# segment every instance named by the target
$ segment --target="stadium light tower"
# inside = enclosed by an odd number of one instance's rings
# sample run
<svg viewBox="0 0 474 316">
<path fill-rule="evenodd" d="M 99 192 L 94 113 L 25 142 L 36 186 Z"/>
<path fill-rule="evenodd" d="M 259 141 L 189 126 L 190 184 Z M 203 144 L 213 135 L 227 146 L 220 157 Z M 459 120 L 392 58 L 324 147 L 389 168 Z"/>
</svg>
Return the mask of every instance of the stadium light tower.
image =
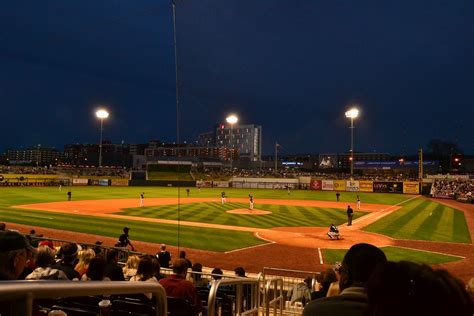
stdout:
<svg viewBox="0 0 474 316">
<path fill-rule="evenodd" d="M 107 110 L 103 109 L 100 109 L 96 111 L 96 117 L 100 119 L 100 134 L 99 153 L 99 167 L 103 166 L 102 165 L 102 153 L 103 133 L 103 120 L 109 117 L 109 113 Z"/>
<path fill-rule="evenodd" d="M 230 134 L 231 152 L 230 160 L 231 164 L 231 171 L 233 174 L 233 151 L 234 147 L 233 138 L 233 125 L 238 122 L 238 118 L 236 115 L 232 114 L 226 118 L 227 123 L 231 124 L 230 125 Z"/>
<path fill-rule="evenodd" d="M 359 111 L 357 108 L 353 108 L 345 112 L 345 117 L 350 118 L 351 124 L 350 128 L 351 130 L 351 145 L 350 154 L 351 152 L 350 158 L 351 162 L 350 163 L 350 171 L 351 179 L 353 179 L 353 175 L 354 157 L 354 130 L 354 119 L 358 117 L 359 113 Z"/>
</svg>

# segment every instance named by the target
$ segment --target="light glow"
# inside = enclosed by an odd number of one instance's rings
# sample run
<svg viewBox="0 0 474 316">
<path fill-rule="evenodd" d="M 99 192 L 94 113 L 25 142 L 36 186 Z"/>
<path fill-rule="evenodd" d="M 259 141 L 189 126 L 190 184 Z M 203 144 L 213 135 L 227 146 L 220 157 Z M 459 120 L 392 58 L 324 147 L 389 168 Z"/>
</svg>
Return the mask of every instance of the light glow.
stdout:
<svg viewBox="0 0 474 316">
<path fill-rule="evenodd" d="M 109 117 L 109 112 L 104 109 L 100 109 L 96 111 L 96 114 L 95 112 L 97 118 L 101 119 L 105 119 Z"/>
<path fill-rule="evenodd" d="M 352 119 L 357 118 L 359 114 L 359 110 L 357 108 L 353 108 L 345 112 L 345 116 Z"/>
<path fill-rule="evenodd" d="M 231 124 L 232 125 L 238 122 L 238 118 L 237 116 L 232 114 L 233 115 L 229 115 L 226 119 L 227 123 Z"/>
</svg>

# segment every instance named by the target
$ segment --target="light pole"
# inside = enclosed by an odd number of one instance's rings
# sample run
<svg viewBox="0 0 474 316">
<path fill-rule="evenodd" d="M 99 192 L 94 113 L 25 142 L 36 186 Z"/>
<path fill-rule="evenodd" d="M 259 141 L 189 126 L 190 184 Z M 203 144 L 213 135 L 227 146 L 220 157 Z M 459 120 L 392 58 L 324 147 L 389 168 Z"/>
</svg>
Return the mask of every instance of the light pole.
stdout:
<svg viewBox="0 0 474 316">
<path fill-rule="evenodd" d="M 96 117 L 100 119 L 100 134 L 99 153 L 99 160 L 98 164 L 100 168 L 102 165 L 102 148 L 103 138 L 102 140 L 103 132 L 103 120 L 109 117 L 109 112 L 104 109 L 100 109 L 96 111 Z"/>
<path fill-rule="evenodd" d="M 354 128 L 354 119 L 358 117 L 359 114 L 359 110 L 357 108 L 353 108 L 345 112 L 345 116 L 351 120 L 351 127 L 350 125 L 351 133 L 351 145 L 350 154 L 351 152 L 350 158 L 351 162 L 350 167 L 350 171 L 351 179 L 353 179 L 353 175 L 354 157 L 354 147 L 353 149 L 354 143 L 354 132 L 353 134 Z"/>
<path fill-rule="evenodd" d="M 231 153 L 230 159 L 231 165 L 231 172 L 233 172 L 233 150 L 234 146 L 233 139 L 233 125 L 238 122 L 238 118 L 236 115 L 232 114 L 226 118 L 227 123 L 231 124 L 230 125 L 230 135 Z"/>
</svg>

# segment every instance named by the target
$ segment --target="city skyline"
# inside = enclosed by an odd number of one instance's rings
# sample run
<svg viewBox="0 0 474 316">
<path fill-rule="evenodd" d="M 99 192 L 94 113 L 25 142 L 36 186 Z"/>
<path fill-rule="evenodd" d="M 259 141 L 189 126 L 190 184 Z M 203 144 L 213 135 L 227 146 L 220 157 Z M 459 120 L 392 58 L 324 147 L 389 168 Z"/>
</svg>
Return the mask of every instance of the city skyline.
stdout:
<svg viewBox="0 0 474 316">
<path fill-rule="evenodd" d="M 417 148 L 424 148 L 432 138 L 456 142 L 467 153 L 474 152 L 470 119 L 474 114 L 474 93 L 471 88 L 474 81 L 474 43 L 471 38 L 474 3 L 467 1 L 450 3 L 415 1 L 393 4 L 362 1 L 357 4 L 273 1 L 257 3 L 250 1 L 203 1 L 177 0 L 176 4 L 180 142 L 197 140 L 200 133 L 210 130 L 214 124 L 223 123 L 228 114 L 236 112 L 242 124 L 257 124 L 263 127 L 263 154 L 271 154 L 277 141 L 285 153 L 349 152 L 350 143 L 350 123 L 343 113 L 353 104 L 358 105 L 362 113 L 355 123 L 354 151 L 359 152 L 388 152 L 394 154 L 416 154 Z M 76 2 L 40 4 L 32 1 L 6 3 L 0 15 L 2 24 L 0 59 L 0 100 L 2 115 L 0 150 L 38 145 L 58 147 L 67 143 L 98 143 L 100 126 L 93 113 L 100 106 L 105 106 L 112 114 L 104 123 L 104 138 L 116 142 L 139 143 L 153 139 L 176 142 L 175 68 L 171 1 Z"/>
</svg>

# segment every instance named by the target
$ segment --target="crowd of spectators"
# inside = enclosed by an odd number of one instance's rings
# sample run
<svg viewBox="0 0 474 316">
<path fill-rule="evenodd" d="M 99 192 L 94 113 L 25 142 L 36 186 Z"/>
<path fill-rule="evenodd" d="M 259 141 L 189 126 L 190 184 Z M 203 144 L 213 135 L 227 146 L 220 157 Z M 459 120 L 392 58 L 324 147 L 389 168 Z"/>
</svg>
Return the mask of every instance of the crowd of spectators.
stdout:
<svg viewBox="0 0 474 316">
<path fill-rule="evenodd" d="M 314 172 L 304 171 L 294 168 L 283 168 L 276 171 L 272 168 L 246 169 L 234 168 L 233 172 L 230 168 L 213 169 L 206 168 L 202 170 L 192 169 L 192 172 L 195 176 L 196 180 L 219 180 L 227 180 L 233 177 L 254 178 L 285 178 L 292 179 L 302 177 L 310 177 L 318 179 L 333 180 L 346 180 L 352 176 L 347 173 L 334 173 Z M 356 180 L 387 181 L 394 181 L 398 182 L 403 181 L 415 181 L 419 179 L 415 176 L 407 174 L 398 174 L 380 173 L 378 174 L 363 174 L 365 175 L 354 174 L 353 177 Z"/>
<path fill-rule="evenodd" d="M 446 198 L 453 199 L 464 200 L 469 202 L 472 201 L 472 196 L 474 189 L 474 182 L 470 180 L 452 180 L 445 179 L 441 180 L 435 180 L 432 186 L 431 193 L 432 197 L 441 198 Z"/>
<path fill-rule="evenodd" d="M 85 166 L 79 167 L 67 165 L 62 165 L 46 167 L 28 166 L 13 166 L 0 166 L 0 174 L 11 174 L 34 175 L 48 175 L 71 176 L 111 176 L 125 178 L 129 178 L 129 171 L 122 167 L 103 167 Z"/>
<path fill-rule="evenodd" d="M 369 244 L 356 244 L 347 251 L 341 264 L 334 269 L 324 271 L 314 280 L 311 276 L 288 290 L 287 297 L 291 304 L 298 302 L 304 306 L 303 315 L 370 315 L 374 316 L 383 315 L 473 315 L 473 301 L 471 285 L 466 286 L 446 271 L 411 262 L 390 262 L 379 248 Z M 174 261 L 171 267 L 173 273 L 165 277 L 161 274 L 159 262 L 160 251 L 155 255 L 130 256 L 124 268 L 118 262 L 118 250 L 109 248 L 106 254 L 97 247 L 87 247 L 72 243 L 66 243 L 58 248 L 53 247 L 51 242 L 41 241 L 35 249 L 25 236 L 16 231 L 6 230 L 5 225 L 0 223 L 0 280 L 36 280 L 115 281 L 146 282 L 161 283 L 169 297 L 182 299 L 190 303 L 196 315 L 202 311 L 202 302 L 197 289 L 209 288 L 209 280 L 203 281 L 201 263 L 195 263 L 192 267 L 192 275 L 188 274 L 191 264 L 185 253 L 180 253 L 180 258 Z M 216 280 L 220 279 L 224 272 L 219 268 L 214 268 L 211 275 Z M 246 277 L 245 271 L 241 266 L 234 270 L 236 277 Z M 152 300 L 150 293 L 142 293 L 142 300 Z M 337 283 L 339 288 L 334 292 L 330 289 Z M 227 291 L 236 291 L 231 286 Z M 244 291 L 244 296 L 249 294 Z"/>
</svg>

